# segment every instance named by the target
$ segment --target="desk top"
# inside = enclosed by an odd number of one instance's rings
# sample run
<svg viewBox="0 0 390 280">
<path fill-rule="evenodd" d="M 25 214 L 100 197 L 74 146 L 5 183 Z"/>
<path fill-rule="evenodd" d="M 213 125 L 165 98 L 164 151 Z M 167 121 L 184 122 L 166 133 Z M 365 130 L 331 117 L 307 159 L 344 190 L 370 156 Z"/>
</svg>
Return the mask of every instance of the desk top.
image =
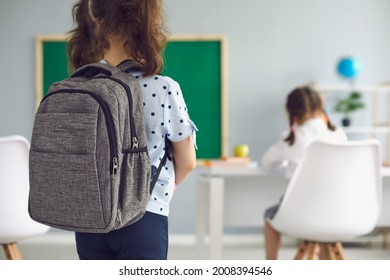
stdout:
<svg viewBox="0 0 390 280">
<path fill-rule="evenodd" d="M 249 176 L 272 177 L 284 177 L 281 173 L 269 172 L 260 167 L 238 167 L 240 168 L 234 167 L 199 167 L 200 174 L 201 176 L 218 177 L 218 176 L 225 177 L 236 177 L 243 176 L 247 177 Z M 382 177 L 390 177 L 390 167 L 381 167 L 381 173 Z"/>
<path fill-rule="evenodd" d="M 283 175 L 279 173 L 276 173 L 268 172 L 260 167 L 227 167 L 223 166 L 225 167 L 199 167 L 200 174 L 203 176 L 219 176 L 228 177 L 247 176 L 251 176 L 272 177 L 282 177 Z M 390 175 L 390 170 L 389 172 L 389 177 Z"/>
</svg>

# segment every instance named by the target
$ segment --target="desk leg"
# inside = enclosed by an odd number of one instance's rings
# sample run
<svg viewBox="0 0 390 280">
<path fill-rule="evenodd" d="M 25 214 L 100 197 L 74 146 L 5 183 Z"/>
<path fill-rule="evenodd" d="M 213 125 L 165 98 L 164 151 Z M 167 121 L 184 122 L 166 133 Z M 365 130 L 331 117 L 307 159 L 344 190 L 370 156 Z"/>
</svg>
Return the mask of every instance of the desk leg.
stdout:
<svg viewBox="0 0 390 280">
<path fill-rule="evenodd" d="M 224 194 L 224 178 L 210 178 L 210 185 L 209 214 L 209 230 L 210 234 L 209 255 L 210 259 L 222 259 L 222 246 L 223 228 L 223 224 Z"/>
<path fill-rule="evenodd" d="M 208 191 L 210 186 L 210 182 L 208 178 L 200 177 L 197 182 L 197 186 L 196 211 L 196 241 L 197 259 L 205 259 L 206 257 L 205 253 L 206 251 L 205 236 L 206 238 L 206 229 L 208 218 L 208 201 L 209 203 Z"/>
</svg>

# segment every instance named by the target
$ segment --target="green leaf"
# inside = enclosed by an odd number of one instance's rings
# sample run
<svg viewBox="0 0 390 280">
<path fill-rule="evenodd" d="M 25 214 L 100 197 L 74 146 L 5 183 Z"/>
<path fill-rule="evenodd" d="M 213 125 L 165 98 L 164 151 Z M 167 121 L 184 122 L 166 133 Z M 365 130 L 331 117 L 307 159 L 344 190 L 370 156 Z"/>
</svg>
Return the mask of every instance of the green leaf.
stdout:
<svg viewBox="0 0 390 280">
<path fill-rule="evenodd" d="M 336 104 L 334 108 L 334 111 L 347 115 L 351 112 L 364 108 L 364 104 L 361 100 L 361 93 L 360 93 L 356 91 L 352 91 L 349 96 L 343 99 L 340 99 Z"/>
</svg>

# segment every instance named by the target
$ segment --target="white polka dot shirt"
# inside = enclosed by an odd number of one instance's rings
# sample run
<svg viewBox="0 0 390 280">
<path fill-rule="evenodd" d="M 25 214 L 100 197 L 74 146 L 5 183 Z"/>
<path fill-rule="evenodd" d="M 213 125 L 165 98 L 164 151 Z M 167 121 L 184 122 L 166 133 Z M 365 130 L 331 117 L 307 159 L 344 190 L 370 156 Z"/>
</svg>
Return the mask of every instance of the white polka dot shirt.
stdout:
<svg viewBox="0 0 390 280">
<path fill-rule="evenodd" d="M 157 75 L 144 77 L 141 72 L 133 72 L 133 74 L 138 80 L 142 90 L 144 104 L 145 124 L 148 143 L 148 149 L 152 165 L 152 177 L 164 155 L 165 135 L 167 135 L 168 139 L 173 142 L 178 142 L 192 135 L 195 144 L 196 142 L 196 133 L 197 129 L 194 123 L 190 120 L 187 107 L 184 100 L 179 84 L 175 81 L 167 76 Z M 149 202 L 147 206 L 147 211 L 163 215 L 168 217 L 169 211 L 169 203 L 173 195 L 175 188 L 175 178 L 173 162 L 171 160 L 167 160 L 165 165 L 162 169 L 153 191 Z"/>
</svg>

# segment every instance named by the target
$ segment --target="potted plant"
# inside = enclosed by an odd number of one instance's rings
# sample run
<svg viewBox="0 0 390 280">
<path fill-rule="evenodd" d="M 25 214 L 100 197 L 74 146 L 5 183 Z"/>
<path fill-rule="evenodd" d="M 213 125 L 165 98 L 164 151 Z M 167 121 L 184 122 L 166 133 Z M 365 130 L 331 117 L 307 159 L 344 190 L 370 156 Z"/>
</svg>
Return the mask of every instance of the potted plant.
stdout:
<svg viewBox="0 0 390 280">
<path fill-rule="evenodd" d="M 356 91 L 352 91 L 349 96 L 343 99 L 340 99 L 336 104 L 334 108 L 335 111 L 343 114 L 342 123 L 343 126 L 348 126 L 351 124 L 350 113 L 360 109 L 364 108 L 364 103 L 362 102 L 362 98 L 360 93 Z"/>
</svg>

